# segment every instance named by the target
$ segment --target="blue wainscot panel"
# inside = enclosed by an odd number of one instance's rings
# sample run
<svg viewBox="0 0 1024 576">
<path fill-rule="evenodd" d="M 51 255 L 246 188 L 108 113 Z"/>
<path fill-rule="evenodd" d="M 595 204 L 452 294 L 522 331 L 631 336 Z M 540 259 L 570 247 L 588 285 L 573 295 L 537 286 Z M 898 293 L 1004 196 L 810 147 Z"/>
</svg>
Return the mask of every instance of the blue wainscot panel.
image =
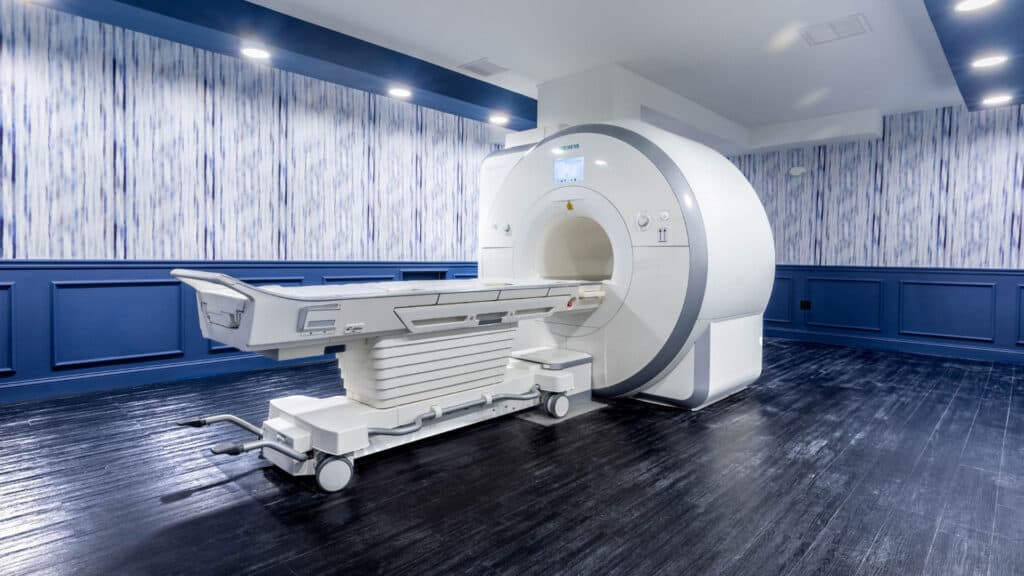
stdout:
<svg viewBox="0 0 1024 576">
<path fill-rule="evenodd" d="M 1019 346 L 1024 346 L 1024 285 L 1017 285 L 1017 311 L 1016 309 L 1017 327 L 1016 344 Z"/>
<path fill-rule="evenodd" d="M 765 334 L 769 336 L 934 355 L 1024 364 L 1024 270 L 844 267 L 779 265 L 777 269 L 775 291 L 767 312 Z M 791 292 L 790 305 L 794 307 L 792 322 L 782 322 L 787 310 L 782 295 Z M 811 308 L 801 314 L 796 309 L 796 302 L 808 300 Z"/>
<path fill-rule="evenodd" d="M 4 282 L 0 283 L 0 402 L 60 395 L 272 367 L 280 364 L 257 355 L 231 350 L 201 337 L 193 291 L 169 277 L 171 268 L 186 267 L 226 273 L 256 284 L 316 284 L 404 279 L 475 278 L 475 263 L 259 262 L 62 262 L 0 261 Z M 779 266 L 776 284 L 766 315 L 765 335 L 945 356 L 1024 363 L 1024 271 L 792 266 Z M 801 314 L 796 302 L 810 300 L 811 309 Z M 138 305 L 145 313 L 123 312 Z"/>
<path fill-rule="evenodd" d="M 807 299 L 811 301 L 811 308 L 806 315 L 806 324 L 815 327 L 845 330 L 870 331 L 881 331 L 882 305 L 882 281 L 877 279 L 837 278 L 808 278 L 806 281 Z"/>
<path fill-rule="evenodd" d="M 791 277 L 785 276 L 780 276 L 776 278 L 771 297 L 764 315 L 765 322 L 783 324 L 790 324 L 793 320 L 793 282 Z"/>
<path fill-rule="evenodd" d="M 900 289 L 900 309 L 899 322 L 900 334 L 984 342 L 993 342 L 995 338 L 996 291 L 994 283 L 942 282 L 928 281 L 902 281 Z"/>
<path fill-rule="evenodd" d="M 13 362 L 14 356 L 14 340 L 13 335 L 14 331 L 13 308 L 13 283 L 0 283 L 0 375 L 12 374 L 14 370 Z"/>
<path fill-rule="evenodd" d="M 367 283 L 372 282 L 391 281 L 396 279 L 394 273 L 384 274 L 369 272 L 354 272 L 350 274 L 322 276 L 323 284 Z"/>
<path fill-rule="evenodd" d="M 419 270 L 401 269 L 400 274 L 401 280 L 436 280 L 445 279 L 447 276 L 447 269 L 425 269 Z"/>
<path fill-rule="evenodd" d="M 52 300 L 53 368 L 64 369 L 179 356 L 184 354 L 184 343 L 181 284 L 174 279 L 164 280 L 139 280 L 72 282 L 54 282 Z"/>
</svg>

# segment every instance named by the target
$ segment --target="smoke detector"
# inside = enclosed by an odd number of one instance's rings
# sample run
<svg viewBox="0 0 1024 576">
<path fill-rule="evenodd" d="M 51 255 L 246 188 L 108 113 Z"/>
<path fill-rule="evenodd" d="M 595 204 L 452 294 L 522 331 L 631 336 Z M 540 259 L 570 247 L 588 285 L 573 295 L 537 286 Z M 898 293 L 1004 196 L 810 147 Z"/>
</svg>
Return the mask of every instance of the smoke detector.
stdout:
<svg viewBox="0 0 1024 576">
<path fill-rule="evenodd" d="M 871 32 L 871 28 L 864 14 L 856 14 L 842 18 L 806 27 L 801 30 L 801 34 L 807 43 L 812 47 L 837 41 L 864 35 Z"/>
<path fill-rule="evenodd" d="M 472 73 L 482 77 L 488 77 L 508 71 L 509 69 L 495 63 L 486 57 L 460 65 L 458 68 Z"/>
</svg>

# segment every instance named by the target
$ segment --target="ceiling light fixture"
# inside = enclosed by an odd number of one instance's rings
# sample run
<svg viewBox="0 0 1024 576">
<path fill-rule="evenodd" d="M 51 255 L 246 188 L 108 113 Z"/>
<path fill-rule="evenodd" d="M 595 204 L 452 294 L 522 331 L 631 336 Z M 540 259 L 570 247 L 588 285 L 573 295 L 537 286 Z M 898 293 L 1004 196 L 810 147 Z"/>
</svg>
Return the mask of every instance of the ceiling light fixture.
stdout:
<svg viewBox="0 0 1024 576">
<path fill-rule="evenodd" d="M 999 0 L 962 0 L 956 4 L 954 8 L 956 12 L 969 12 L 979 10 L 996 4 Z"/>
<path fill-rule="evenodd" d="M 604 160 L 599 159 L 594 161 L 594 164 L 598 166 L 606 166 L 607 164 L 608 163 Z"/>
<path fill-rule="evenodd" d="M 492 114 L 489 119 L 490 123 L 501 125 L 506 125 L 509 121 L 509 117 L 505 115 L 501 114 Z"/>
<path fill-rule="evenodd" d="M 1009 58 L 1006 54 L 995 54 L 993 55 L 987 56 L 976 59 L 971 63 L 972 68 L 989 68 L 1001 65 L 1007 62 Z"/>
<path fill-rule="evenodd" d="M 1007 104 L 1013 100 L 1013 96 L 1009 94 L 998 94 L 987 97 L 982 100 L 982 104 L 986 106 L 997 106 Z"/>
<path fill-rule="evenodd" d="M 389 89 L 388 94 L 393 97 L 402 99 L 406 99 L 412 97 L 412 91 L 407 88 L 397 86 Z"/>
<path fill-rule="evenodd" d="M 265 60 L 270 58 L 270 53 L 264 49 L 252 46 L 248 46 L 241 49 L 241 54 L 249 58 L 260 60 Z"/>
</svg>

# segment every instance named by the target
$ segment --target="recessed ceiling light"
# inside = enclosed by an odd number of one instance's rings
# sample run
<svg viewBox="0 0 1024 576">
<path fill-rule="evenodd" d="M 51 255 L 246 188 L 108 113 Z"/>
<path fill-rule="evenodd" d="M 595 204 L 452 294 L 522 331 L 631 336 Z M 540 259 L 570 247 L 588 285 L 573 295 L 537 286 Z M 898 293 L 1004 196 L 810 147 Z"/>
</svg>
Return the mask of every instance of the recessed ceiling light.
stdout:
<svg viewBox="0 0 1024 576">
<path fill-rule="evenodd" d="M 986 106 L 997 106 L 1007 104 L 1013 100 L 1013 96 L 1009 94 L 998 94 L 987 97 L 982 100 L 982 104 Z"/>
<path fill-rule="evenodd" d="M 509 117 L 505 115 L 501 114 L 494 114 L 490 116 L 489 121 L 494 124 L 501 125 L 506 125 L 509 121 Z"/>
<path fill-rule="evenodd" d="M 988 7 L 998 2 L 998 0 L 962 0 L 955 5 L 955 11 L 960 12 L 967 12 L 974 11 Z"/>
<path fill-rule="evenodd" d="M 979 58 L 973 61 L 971 65 L 974 68 L 988 68 L 998 66 L 1008 61 L 1008 56 L 1004 54 L 996 54 Z"/>
<path fill-rule="evenodd" d="M 249 46 L 250 47 L 243 47 L 240 52 L 245 56 L 249 58 L 260 60 L 265 60 L 270 58 L 270 53 L 266 50 L 261 48 Z"/>
<path fill-rule="evenodd" d="M 402 87 L 393 87 L 388 90 L 388 94 L 393 97 L 403 99 L 411 97 L 412 93 L 409 89 Z"/>
<path fill-rule="evenodd" d="M 598 166 L 606 166 L 607 164 L 608 163 L 604 160 L 601 160 L 599 159 L 594 161 L 594 164 Z"/>
</svg>

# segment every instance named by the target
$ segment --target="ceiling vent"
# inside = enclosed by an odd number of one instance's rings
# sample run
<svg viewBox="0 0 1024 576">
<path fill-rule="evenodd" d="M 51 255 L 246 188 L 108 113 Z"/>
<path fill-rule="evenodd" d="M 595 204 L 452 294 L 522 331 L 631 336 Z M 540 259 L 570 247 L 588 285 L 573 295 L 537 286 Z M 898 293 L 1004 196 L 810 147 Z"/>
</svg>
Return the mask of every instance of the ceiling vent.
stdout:
<svg viewBox="0 0 1024 576">
<path fill-rule="evenodd" d="M 483 58 L 461 65 L 458 68 L 472 73 L 482 77 L 488 77 L 508 71 L 508 69 L 491 61 L 487 58 Z"/>
<path fill-rule="evenodd" d="M 809 46 L 815 46 L 864 35 L 871 32 L 871 28 L 864 14 L 856 14 L 828 22 L 810 26 L 801 30 L 801 34 Z"/>
</svg>

